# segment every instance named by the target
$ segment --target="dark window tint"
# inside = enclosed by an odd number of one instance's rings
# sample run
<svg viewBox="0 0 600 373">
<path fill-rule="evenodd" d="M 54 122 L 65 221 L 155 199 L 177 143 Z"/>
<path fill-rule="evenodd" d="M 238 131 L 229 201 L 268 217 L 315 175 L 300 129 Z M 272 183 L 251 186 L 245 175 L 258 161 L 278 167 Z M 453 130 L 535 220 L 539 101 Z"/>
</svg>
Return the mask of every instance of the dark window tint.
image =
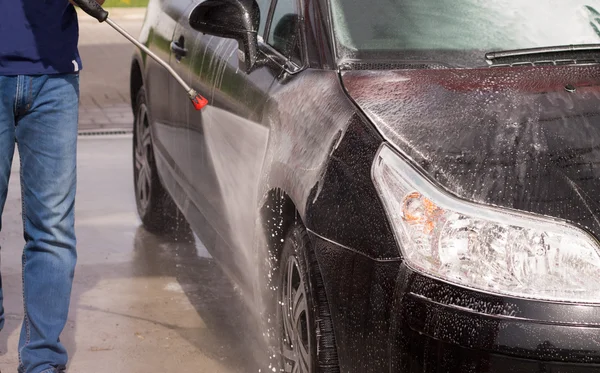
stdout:
<svg viewBox="0 0 600 373">
<path fill-rule="evenodd" d="M 296 0 L 276 0 L 276 5 L 272 19 L 267 42 L 270 45 L 289 59 L 299 64 L 301 63 L 300 42 L 299 14 Z"/>
</svg>

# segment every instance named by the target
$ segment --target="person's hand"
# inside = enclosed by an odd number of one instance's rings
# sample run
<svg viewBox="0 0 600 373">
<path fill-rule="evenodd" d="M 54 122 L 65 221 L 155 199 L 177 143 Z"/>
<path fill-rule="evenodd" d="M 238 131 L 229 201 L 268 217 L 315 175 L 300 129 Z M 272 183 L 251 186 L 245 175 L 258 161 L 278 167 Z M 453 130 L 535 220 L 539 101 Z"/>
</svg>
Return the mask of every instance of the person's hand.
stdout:
<svg viewBox="0 0 600 373">
<path fill-rule="evenodd" d="M 99 5 L 103 5 L 105 1 L 106 0 L 96 0 L 96 1 Z M 69 0 L 69 1 L 72 5 L 77 6 L 77 4 L 75 4 L 73 0 Z"/>
</svg>

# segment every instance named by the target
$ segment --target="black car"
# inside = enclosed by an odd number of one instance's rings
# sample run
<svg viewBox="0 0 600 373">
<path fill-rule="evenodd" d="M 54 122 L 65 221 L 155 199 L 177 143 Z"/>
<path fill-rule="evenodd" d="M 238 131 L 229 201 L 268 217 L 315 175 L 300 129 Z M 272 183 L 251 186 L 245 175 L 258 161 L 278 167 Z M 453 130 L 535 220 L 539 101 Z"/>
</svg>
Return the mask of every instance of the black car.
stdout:
<svg viewBox="0 0 600 373">
<path fill-rule="evenodd" d="M 175 69 L 185 81 L 210 101 L 208 107 L 196 112 L 176 80 L 144 53 L 135 53 L 131 67 L 131 95 L 135 117 L 134 174 L 139 215 L 149 231 L 168 235 L 189 224 L 224 270 L 238 284 L 264 334 L 264 349 L 273 349 L 272 371 L 301 373 L 430 372 L 597 372 L 600 364 L 600 0 L 259 0 L 150 0 L 140 39 Z"/>
</svg>

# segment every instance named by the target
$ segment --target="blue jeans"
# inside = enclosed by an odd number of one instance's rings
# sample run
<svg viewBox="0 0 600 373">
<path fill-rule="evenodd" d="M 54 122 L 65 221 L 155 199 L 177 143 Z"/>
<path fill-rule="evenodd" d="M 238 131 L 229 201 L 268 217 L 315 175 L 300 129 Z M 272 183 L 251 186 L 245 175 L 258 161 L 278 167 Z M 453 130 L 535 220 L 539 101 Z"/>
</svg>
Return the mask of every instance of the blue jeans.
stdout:
<svg viewBox="0 0 600 373">
<path fill-rule="evenodd" d="M 19 341 L 19 373 L 42 373 L 59 372 L 65 369 L 67 362 L 67 352 L 59 339 L 67 320 L 76 260 L 76 241 L 74 227 L 74 208 L 76 188 L 76 151 L 78 126 L 79 76 L 75 74 L 28 76 L 0 76 L 0 216 L 4 208 L 15 144 L 18 149 L 21 167 L 22 209 L 24 237 L 25 243 L 22 257 L 24 318 Z M 0 284 L 0 330 L 4 324 L 4 313 L 2 292 Z"/>
</svg>

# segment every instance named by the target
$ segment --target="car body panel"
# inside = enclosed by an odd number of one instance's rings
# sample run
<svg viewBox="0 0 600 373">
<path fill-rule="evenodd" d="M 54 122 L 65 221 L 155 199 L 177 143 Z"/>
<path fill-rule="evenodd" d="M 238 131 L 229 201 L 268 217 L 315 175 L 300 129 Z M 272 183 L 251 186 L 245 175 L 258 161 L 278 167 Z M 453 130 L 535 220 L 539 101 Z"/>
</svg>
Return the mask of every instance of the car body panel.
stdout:
<svg viewBox="0 0 600 373">
<path fill-rule="evenodd" d="M 386 139 L 420 166 L 434 179 L 456 195 L 472 201 L 540 214 L 566 220 L 600 236 L 599 211 L 600 175 L 598 171 L 600 135 L 598 103 L 600 99 L 600 66 L 585 66 L 519 67 L 509 68 L 416 70 L 373 72 L 347 72 L 343 74 L 344 85 L 354 100 L 378 128 Z M 566 85 L 576 86 L 575 92 L 567 92 Z"/>
<path fill-rule="evenodd" d="M 261 122 L 262 111 L 275 78 L 281 71 L 279 66 L 267 65 L 248 74 L 238 68 L 238 42 L 227 39 L 198 35 L 195 42 L 199 52 L 194 67 L 193 87 L 206 96 L 211 104 L 200 112 L 194 112 L 190 114 L 188 137 L 191 153 L 185 167 L 193 186 L 191 197 L 196 205 L 206 214 L 210 212 L 212 228 L 217 232 L 222 243 L 216 255 L 230 263 L 231 268 L 246 285 L 253 275 L 248 274 L 248 259 L 251 255 L 256 207 L 258 194 L 257 187 L 265 155 L 270 129 Z"/>
<path fill-rule="evenodd" d="M 172 40 L 174 31 L 179 21 L 190 4 L 190 0 L 181 0 L 171 1 L 157 0 L 149 4 L 147 17 L 150 26 L 147 32 L 147 47 L 161 59 L 168 62 L 170 58 L 170 44 Z M 155 60 L 144 55 L 144 85 L 146 86 L 148 106 L 152 108 L 151 112 L 154 132 L 168 131 L 171 124 L 170 91 L 174 78 Z M 155 145 L 165 153 L 170 154 L 175 146 L 172 136 L 157 135 Z"/>
<path fill-rule="evenodd" d="M 169 140 L 159 141 L 166 144 L 163 156 L 171 161 L 170 165 L 185 185 L 192 183 L 184 167 L 190 157 L 190 145 L 187 139 L 189 118 L 194 109 L 190 104 L 188 94 L 174 78 L 170 76 L 168 90 L 169 94 L 163 98 L 168 100 L 169 113 L 168 118 L 161 125 L 157 125 L 157 139 L 165 137 Z M 181 6 L 176 12 L 178 20 L 169 43 L 169 64 L 182 79 L 187 82 L 191 81 L 193 61 L 197 56 L 195 41 L 197 32 L 192 29 L 187 21 L 188 17 L 196 2 L 188 1 L 187 6 Z M 182 48 L 186 50 L 186 55 L 181 55 L 173 48 Z M 185 204 L 185 199 L 176 201 L 180 205 Z"/>
<path fill-rule="evenodd" d="M 302 80 L 284 72 L 272 50 L 262 42 L 260 48 L 263 64 L 248 75 L 238 68 L 238 46 L 236 41 L 196 33 L 192 66 L 192 86 L 209 100 L 210 105 L 199 113 L 185 108 L 188 121 L 186 138 L 175 151 L 186 152 L 187 157 L 176 163 L 183 170 L 178 182 L 184 192 L 177 202 L 186 217 L 194 216 L 207 224 L 192 224 L 197 235 L 211 243 L 212 253 L 244 288 L 252 283 L 257 289 L 263 286 L 256 284 L 259 255 L 251 243 L 257 241 L 256 235 L 261 233 L 257 213 L 266 202 L 264 198 L 274 189 L 285 190 L 303 211 L 310 192 L 309 184 L 316 185 L 329 156 L 343 129 L 356 109 L 343 92 L 337 73 L 318 70 L 304 72 Z M 289 147 L 292 141 L 305 142 L 304 148 L 314 150 L 306 155 L 296 152 L 301 146 Z M 298 118 L 299 122 L 281 127 L 282 118 Z M 297 91 L 307 91 L 307 96 L 299 100 L 295 96 Z M 323 99 L 333 101 L 329 107 L 319 106 Z M 315 125 L 318 120 L 329 115 L 333 117 Z M 339 106 L 340 116 L 335 114 L 334 106 Z M 310 117 L 300 116 L 301 112 L 312 113 Z M 279 180 L 273 174 L 277 174 L 289 180 Z M 308 167 L 298 167 L 299 162 L 304 162 Z M 297 174 L 283 176 L 291 171 Z M 179 37 L 176 31 L 174 41 Z M 309 176 L 309 181 L 301 181 Z"/>
<path fill-rule="evenodd" d="M 149 116 L 151 123 L 151 133 L 153 140 L 153 146 L 159 175 L 165 184 L 171 185 L 175 179 L 180 180 L 183 176 L 178 164 L 182 157 L 178 143 L 182 136 L 182 127 L 180 122 L 177 126 L 176 116 L 174 119 L 171 97 L 177 94 L 182 88 L 178 86 L 174 78 L 157 61 L 136 49 L 133 58 L 133 63 L 139 65 L 142 78 L 142 82 L 132 82 L 132 87 L 145 86 L 147 104 L 150 109 Z M 180 22 L 192 4 L 192 0 L 151 0 L 148 5 L 145 20 L 140 35 L 139 40 L 162 60 L 170 64 L 180 73 L 185 74 L 177 65 L 171 62 L 171 55 L 170 46 L 176 29 L 181 27 Z M 183 204 L 185 199 L 185 193 L 174 193 L 174 188 L 169 189 L 178 204 Z M 133 99 L 136 93 L 132 92 Z"/>
<path fill-rule="evenodd" d="M 538 301 L 486 294 L 439 281 L 420 274 L 403 264 L 399 270 L 391 326 L 391 371 L 398 372 L 449 371 L 472 372 L 560 372 L 573 373 L 598 371 L 600 367 L 600 355 L 597 347 L 600 330 L 600 306 L 593 305 Z"/>
</svg>

